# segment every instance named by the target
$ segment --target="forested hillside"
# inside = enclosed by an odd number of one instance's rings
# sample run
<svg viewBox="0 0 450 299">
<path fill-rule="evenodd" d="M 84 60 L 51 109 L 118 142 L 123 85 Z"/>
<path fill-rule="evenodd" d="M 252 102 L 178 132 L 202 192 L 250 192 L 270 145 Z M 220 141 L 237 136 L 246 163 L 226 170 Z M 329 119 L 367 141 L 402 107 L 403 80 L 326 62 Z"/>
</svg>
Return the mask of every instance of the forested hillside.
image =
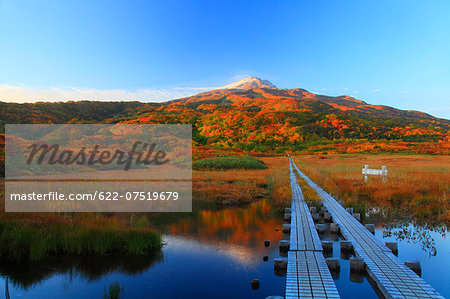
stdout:
<svg viewBox="0 0 450 299">
<path fill-rule="evenodd" d="M 195 128 L 193 133 L 195 144 L 223 150 L 240 150 L 252 152 L 271 152 L 282 153 L 288 151 L 331 152 L 390 152 L 448 153 L 449 145 L 450 120 L 440 119 L 421 112 L 399 110 L 388 106 L 370 105 L 364 102 L 347 96 L 331 97 L 314 94 L 302 89 L 253 88 L 248 90 L 236 89 L 218 89 L 186 98 L 158 104 L 154 103 L 126 102 L 93 102 L 85 101 L 77 102 L 22 104 L 0 103 L 2 128 L 5 123 L 135 123 L 143 124 L 166 123 L 190 123 Z"/>
</svg>

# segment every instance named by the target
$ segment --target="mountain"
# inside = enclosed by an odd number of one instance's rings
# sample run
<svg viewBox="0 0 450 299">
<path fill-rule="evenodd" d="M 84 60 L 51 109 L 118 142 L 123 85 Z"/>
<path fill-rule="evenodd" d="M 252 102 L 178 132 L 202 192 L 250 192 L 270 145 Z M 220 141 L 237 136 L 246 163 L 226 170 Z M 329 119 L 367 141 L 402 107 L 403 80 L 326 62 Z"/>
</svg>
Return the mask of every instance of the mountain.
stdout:
<svg viewBox="0 0 450 299">
<path fill-rule="evenodd" d="M 250 77 L 219 89 L 204 92 L 193 96 L 161 103 L 119 102 L 81 102 L 24 104 L 0 103 L 1 123 L 136 123 L 143 124 L 188 123 L 193 125 L 193 137 L 196 144 L 226 150 L 238 150 L 261 152 L 270 151 L 284 152 L 288 150 L 314 152 L 328 151 L 347 152 L 383 152 L 387 151 L 450 154 L 450 120 L 437 118 L 422 112 L 400 110 L 392 107 L 380 105 L 371 105 L 363 101 L 347 96 L 330 96 L 314 94 L 304 89 L 280 89 L 268 81 Z"/>
<path fill-rule="evenodd" d="M 150 123 L 173 119 L 195 124 L 196 141 L 224 148 L 236 148 L 253 151 L 277 150 L 281 152 L 286 149 L 299 150 L 304 149 L 315 150 L 339 148 L 337 152 L 381 152 L 386 151 L 432 153 L 450 153 L 450 121 L 446 119 L 439 119 L 423 112 L 402 110 L 382 105 L 372 105 L 349 96 L 330 96 L 314 94 L 304 89 L 254 88 L 227 89 L 223 88 L 164 103 L 164 118 L 154 113 L 144 114 L 129 122 Z M 243 86 L 242 81 L 228 86 Z M 334 144 L 342 144 L 340 148 Z"/>
<path fill-rule="evenodd" d="M 256 77 L 248 77 L 246 78 L 238 81 L 227 85 L 220 88 L 221 89 L 238 89 L 247 90 L 257 88 L 264 88 L 277 89 L 277 87 L 269 81 L 267 80 L 263 80 Z"/>
<path fill-rule="evenodd" d="M 306 109 L 320 113 L 316 108 L 323 109 L 323 112 L 333 112 L 346 115 L 373 119 L 391 119 L 402 118 L 403 122 L 410 121 L 414 123 L 426 121 L 441 123 L 447 128 L 450 124 L 449 120 L 436 118 L 428 114 L 417 111 L 395 109 L 389 106 L 381 105 L 371 105 L 361 100 L 348 96 L 337 96 L 335 97 L 315 94 L 303 89 L 298 88 L 294 89 L 280 89 L 272 87 L 273 88 L 229 89 L 220 89 L 204 92 L 193 96 L 166 102 L 165 105 L 174 106 L 185 106 L 191 108 L 206 108 L 213 109 L 215 104 L 219 107 L 228 106 L 243 109 L 248 109 L 249 107 L 258 108 L 264 110 L 299 112 Z M 242 80 L 234 83 L 234 87 L 239 85 Z M 260 81 L 267 82 L 273 86 L 269 81 L 262 80 Z"/>
</svg>

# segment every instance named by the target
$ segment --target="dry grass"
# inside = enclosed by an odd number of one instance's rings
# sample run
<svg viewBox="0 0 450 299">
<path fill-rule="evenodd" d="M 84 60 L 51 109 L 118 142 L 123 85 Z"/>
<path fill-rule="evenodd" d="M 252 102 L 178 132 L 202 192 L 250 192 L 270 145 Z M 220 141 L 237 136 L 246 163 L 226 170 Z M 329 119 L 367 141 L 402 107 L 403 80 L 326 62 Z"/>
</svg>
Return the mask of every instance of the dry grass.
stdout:
<svg viewBox="0 0 450 299">
<path fill-rule="evenodd" d="M 396 155 L 331 155 L 329 156 L 297 156 L 296 161 L 300 169 L 318 184 L 331 193 L 346 201 L 348 205 L 357 204 L 362 202 L 375 206 L 383 206 L 397 210 L 401 213 L 408 214 L 426 219 L 432 218 L 448 224 L 450 219 L 450 214 L 448 209 L 450 188 L 450 156 Z M 389 171 L 387 182 L 383 183 L 379 176 L 370 176 L 369 183 L 364 183 L 361 171 L 366 163 L 372 168 L 380 169 L 384 164 Z"/>
<path fill-rule="evenodd" d="M 286 169 L 282 169 L 274 170 L 273 175 L 268 177 L 268 181 L 270 188 L 269 188 L 273 202 L 276 207 L 289 207 L 291 202 L 292 196 L 289 176 L 287 166 Z"/>
<path fill-rule="evenodd" d="M 194 200 L 206 201 L 216 203 L 219 205 L 233 205 L 251 202 L 265 196 L 270 196 L 274 201 L 276 205 L 283 206 L 287 206 L 290 201 L 290 189 L 288 173 L 288 161 L 286 157 L 262 157 L 261 159 L 268 167 L 268 169 L 260 170 L 237 170 L 215 171 L 193 171 L 193 194 Z M 5 213 L 4 181 L 0 180 L 0 221 L 19 221 L 25 225 L 30 225 L 32 226 L 44 224 L 86 226 L 94 228 L 98 227 L 115 228 L 125 229 L 130 226 L 130 220 L 134 216 L 129 213 L 112 214 L 78 213 Z"/>
<path fill-rule="evenodd" d="M 268 167 L 268 169 L 258 170 L 244 170 L 235 169 L 237 170 L 215 171 L 193 171 L 193 181 L 200 180 L 226 181 L 231 180 L 249 180 L 253 181 L 257 183 L 266 183 L 267 175 L 274 175 L 274 171 L 281 171 L 285 170 L 287 175 L 289 175 L 288 168 L 288 158 L 284 157 L 258 157 L 258 159 L 264 162 Z"/>
<path fill-rule="evenodd" d="M 276 205 L 287 205 L 290 200 L 290 192 L 288 162 L 287 157 L 257 157 L 261 160 L 269 167 L 267 169 L 259 170 L 236 170 L 214 171 L 193 171 L 193 194 L 194 200 L 203 200 L 216 202 L 220 205 L 232 205 L 250 202 L 264 196 L 270 196 L 274 201 Z"/>
</svg>

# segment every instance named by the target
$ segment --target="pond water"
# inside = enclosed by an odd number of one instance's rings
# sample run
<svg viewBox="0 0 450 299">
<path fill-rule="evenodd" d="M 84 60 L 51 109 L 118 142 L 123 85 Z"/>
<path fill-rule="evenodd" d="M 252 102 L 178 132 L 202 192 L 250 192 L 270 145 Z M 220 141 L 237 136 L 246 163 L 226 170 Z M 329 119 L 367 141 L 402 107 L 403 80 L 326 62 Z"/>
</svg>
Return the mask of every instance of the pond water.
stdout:
<svg viewBox="0 0 450 299">
<path fill-rule="evenodd" d="M 281 231 L 282 217 L 273 215 L 272 208 L 269 200 L 261 200 L 246 206 L 220 209 L 210 208 L 201 209 L 187 217 L 173 220 L 171 224 L 164 226 L 164 240 L 166 244 L 161 251 L 145 257 L 61 258 L 54 258 L 39 262 L 20 265 L 8 264 L 0 264 L 0 294 L 4 295 L 7 287 L 11 298 L 102 298 L 105 288 L 117 280 L 123 288 L 124 298 L 264 298 L 271 295 L 285 295 L 285 276 L 274 275 L 273 260 L 279 256 L 277 245 L 279 240 L 283 238 Z M 436 252 L 417 244 L 418 240 L 395 233 L 409 227 L 413 232 L 414 226 L 410 225 L 392 229 L 390 236 L 383 238 L 383 226 L 377 227 L 376 236 L 385 241 L 399 239 L 399 259 L 419 259 L 422 264 L 422 277 L 445 296 L 450 296 L 447 284 L 450 247 L 444 233 L 426 231 L 433 240 Z M 339 292 L 342 298 L 378 298 L 376 294 L 365 277 L 350 277 L 348 256 L 342 256 L 340 273 L 334 277 Z M 327 234 L 320 238 L 335 241 L 332 255 L 341 257 L 339 250 L 339 237 Z M 251 279 L 260 279 L 260 288 L 256 290 L 251 289 Z M 271 240 L 270 247 L 264 247 L 264 240 Z"/>
</svg>

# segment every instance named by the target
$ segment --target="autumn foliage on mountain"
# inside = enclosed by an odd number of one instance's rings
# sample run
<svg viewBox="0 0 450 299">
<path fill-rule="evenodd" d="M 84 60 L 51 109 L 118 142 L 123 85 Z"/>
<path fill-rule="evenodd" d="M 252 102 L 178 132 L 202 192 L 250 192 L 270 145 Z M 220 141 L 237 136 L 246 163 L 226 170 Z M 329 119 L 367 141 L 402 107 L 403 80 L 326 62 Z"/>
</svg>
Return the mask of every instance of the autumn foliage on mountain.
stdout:
<svg viewBox="0 0 450 299">
<path fill-rule="evenodd" d="M 331 97 L 312 93 L 302 89 L 253 88 L 249 89 L 227 88 L 210 91 L 193 96 L 163 103 L 119 102 L 107 102 L 87 101 L 58 103 L 17 104 L 0 102 L 2 129 L 6 123 L 116 123 L 149 124 L 185 123 L 193 125 L 193 136 L 195 145 L 222 151 L 237 151 L 267 153 L 302 152 L 319 153 L 368 152 L 411 152 L 433 154 L 450 154 L 450 120 L 436 118 L 423 112 L 399 110 L 388 106 L 371 105 L 348 96 Z"/>
</svg>

